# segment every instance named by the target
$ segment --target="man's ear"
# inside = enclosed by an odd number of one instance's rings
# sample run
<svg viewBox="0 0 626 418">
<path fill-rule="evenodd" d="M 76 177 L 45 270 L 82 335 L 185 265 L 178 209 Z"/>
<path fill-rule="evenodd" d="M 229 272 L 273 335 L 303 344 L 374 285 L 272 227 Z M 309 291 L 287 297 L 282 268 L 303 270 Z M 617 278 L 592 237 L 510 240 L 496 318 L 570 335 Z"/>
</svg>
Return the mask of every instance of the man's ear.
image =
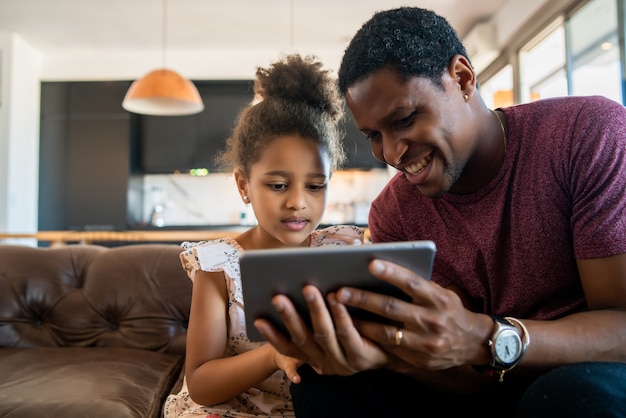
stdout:
<svg viewBox="0 0 626 418">
<path fill-rule="evenodd" d="M 448 72 L 450 76 L 458 84 L 462 94 L 467 95 L 468 98 L 472 96 L 476 88 L 477 79 L 473 69 L 468 59 L 464 55 L 457 54 L 452 59 L 448 68 Z"/>
</svg>

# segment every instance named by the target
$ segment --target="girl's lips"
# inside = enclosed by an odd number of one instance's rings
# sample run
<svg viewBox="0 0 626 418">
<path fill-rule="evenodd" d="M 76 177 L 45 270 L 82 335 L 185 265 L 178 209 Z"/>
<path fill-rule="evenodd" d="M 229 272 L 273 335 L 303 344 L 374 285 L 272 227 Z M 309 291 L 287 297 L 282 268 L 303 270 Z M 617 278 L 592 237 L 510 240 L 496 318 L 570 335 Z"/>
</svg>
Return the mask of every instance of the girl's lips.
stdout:
<svg viewBox="0 0 626 418">
<path fill-rule="evenodd" d="M 302 218 L 289 218 L 282 221 L 282 223 L 289 229 L 293 231 L 299 231 L 307 227 L 309 223 L 310 222 L 306 219 Z"/>
</svg>

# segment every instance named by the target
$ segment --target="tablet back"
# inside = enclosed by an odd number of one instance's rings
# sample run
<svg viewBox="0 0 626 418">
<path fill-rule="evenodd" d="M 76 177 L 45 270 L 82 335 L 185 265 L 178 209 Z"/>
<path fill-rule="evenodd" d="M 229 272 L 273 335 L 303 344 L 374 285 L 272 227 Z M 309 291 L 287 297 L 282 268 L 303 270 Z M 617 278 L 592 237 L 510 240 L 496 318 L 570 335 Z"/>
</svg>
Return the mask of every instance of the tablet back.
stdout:
<svg viewBox="0 0 626 418">
<path fill-rule="evenodd" d="M 368 264 L 374 257 L 394 262 L 415 272 L 426 279 L 430 279 L 436 249 L 433 241 L 404 241 L 372 244 L 312 247 L 306 247 L 254 250 L 249 250 L 242 253 L 240 262 L 247 330 L 249 339 L 256 341 L 264 339 L 252 324 L 257 317 L 268 318 L 279 330 L 286 332 L 281 320 L 271 303 L 271 298 L 276 294 L 288 295 L 305 321 L 310 325 L 309 316 L 301 290 L 304 285 L 311 284 L 316 286 L 325 294 L 342 286 L 349 286 L 391 295 L 406 300 L 411 300 L 405 293 L 370 274 L 368 270 Z M 382 321 L 383 319 L 373 314 L 351 308 L 352 315 L 368 319 Z"/>
</svg>

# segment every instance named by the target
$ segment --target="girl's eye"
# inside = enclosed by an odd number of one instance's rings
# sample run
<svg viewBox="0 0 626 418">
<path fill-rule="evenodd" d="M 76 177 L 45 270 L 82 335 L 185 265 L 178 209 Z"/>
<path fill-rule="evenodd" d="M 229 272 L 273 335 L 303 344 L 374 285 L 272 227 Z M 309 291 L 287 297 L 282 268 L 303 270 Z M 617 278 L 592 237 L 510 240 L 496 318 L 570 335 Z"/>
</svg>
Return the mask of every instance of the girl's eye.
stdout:
<svg viewBox="0 0 626 418">
<path fill-rule="evenodd" d="M 267 186 L 276 191 L 280 191 L 284 190 L 287 186 L 286 184 L 278 183 L 275 184 L 267 184 L 269 185 Z"/>
<path fill-rule="evenodd" d="M 311 191 L 318 191 L 323 190 L 326 188 L 326 184 L 315 184 L 307 186 Z"/>
</svg>

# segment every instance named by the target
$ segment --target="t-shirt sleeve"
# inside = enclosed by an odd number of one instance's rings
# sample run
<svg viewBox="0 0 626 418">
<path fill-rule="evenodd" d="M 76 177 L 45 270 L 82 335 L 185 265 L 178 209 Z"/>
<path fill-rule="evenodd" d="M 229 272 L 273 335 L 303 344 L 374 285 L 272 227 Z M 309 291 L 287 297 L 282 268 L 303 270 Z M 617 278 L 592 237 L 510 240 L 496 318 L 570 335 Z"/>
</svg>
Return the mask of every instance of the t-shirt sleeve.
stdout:
<svg viewBox="0 0 626 418">
<path fill-rule="evenodd" d="M 590 97 L 577 116 L 573 127 L 576 140 L 572 145 L 571 163 L 572 167 L 571 195 L 573 200 L 572 223 L 575 258 L 591 258 L 615 255 L 626 251 L 626 174 L 626 108 L 618 103 L 598 97 Z"/>
<path fill-rule="evenodd" d="M 356 245 L 363 244 L 364 240 L 364 228 L 351 225 L 336 225 L 314 231 L 311 236 L 311 246 L 336 245 Z"/>
<path fill-rule="evenodd" d="M 374 200 L 371 205 L 369 215 L 368 224 L 372 242 L 390 242 L 411 240 L 405 233 L 405 228 L 411 229 L 410 225 L 417 220 L 410 218 L 414 215 L 408 210 L 409 216 L 401 211 L 399 206 L 397 193 L 403 193 L 401 187 L 396 187 L 396 183 L 403 181 L 403 173 L 398 173 L 390 180 L 388 184 Z M 414 193 L 419 193 L 416 189 Z"/>
<path fill-rule="evenodd" d="M 189 278 L 193 281 L 194 272 L 200 270 L 209 272 L 222 271 L 226 268 L 228 261 L 233 257 L 237 257 L 237 250 L 228 240 L 222 239 L 217 240 L 196 242 L 184 242 L 180 245 L 183 250 L 180 254 L 182 266 L 187 272 Z"/>
</svg>

